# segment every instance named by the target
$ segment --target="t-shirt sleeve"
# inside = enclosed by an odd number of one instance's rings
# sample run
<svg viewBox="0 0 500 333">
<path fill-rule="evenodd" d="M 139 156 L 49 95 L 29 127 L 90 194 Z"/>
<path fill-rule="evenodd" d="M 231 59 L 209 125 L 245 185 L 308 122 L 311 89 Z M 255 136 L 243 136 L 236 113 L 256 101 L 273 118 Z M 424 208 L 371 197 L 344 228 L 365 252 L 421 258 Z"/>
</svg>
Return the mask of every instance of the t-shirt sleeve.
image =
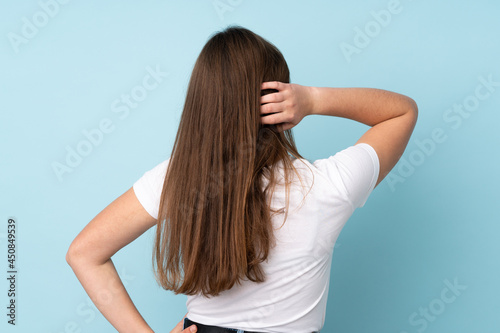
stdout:
<svg viewBox="0 0 500 333">
<path fill-rule="evenodd" d="M 344 194 L 354 209 L 363 207 L 374 188 L 378 178 L 380 166 L 378 157 L 373 147 L 365 143 L 359 143 L 343 150 L 328 158 L 316 160 L 313 164 L 317 167 L 329 178 L 333 185 L 338 187 Z"/>
<path fill-rule="evenodd" d="M 139 201 L 144 208 L 153 218 L 157 219 L 159 211 L 160 198 L 167 169 L 169 158 L 156 166 L 152 169 L 144 173 L 133 185 L 134 192 Z"/>
</svg>

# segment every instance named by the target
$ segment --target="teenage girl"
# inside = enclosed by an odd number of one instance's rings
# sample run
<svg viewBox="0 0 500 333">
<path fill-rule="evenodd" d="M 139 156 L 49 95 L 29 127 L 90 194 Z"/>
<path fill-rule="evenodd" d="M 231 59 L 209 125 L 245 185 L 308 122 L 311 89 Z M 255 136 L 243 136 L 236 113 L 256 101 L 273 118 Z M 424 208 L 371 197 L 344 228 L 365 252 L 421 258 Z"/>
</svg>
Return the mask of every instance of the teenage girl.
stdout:
<svg viewBox="0 0 500 333">
<path fill-rule="evenodd" d="M 313 87 L 290 83 L 288 66 L 281 52 L 271 43 L 245 28 L 233 26 L 213 35 L 202 49 L 193 69 L 177 134 L 170 157 L 146 172 L 129 189 L 100 212 L 76 237 L 69 248 L 66 259 L 89 296 L 106 319 L 120 332 L 154 332 L 137 310 L 122 283 L 110 257 L 152 227 L 157 227 L 152 259 L 156 280 L 164 289 L 188 295 L 186 315 L 171 332 L 318 332 L 324 326 L 333 249 L 340 231 L 355 209 L 363 206 L 369 195 L 397 163 L 405 150 L 417 120 L 417 106 L 414 100 L 398 93 L 369 88 Z M 328 157 L 311 162 L 303 158 L 296 149 L 291 129 L 305 117 L 318 115 L 348 118 L 371 127 L 352 145 Z"/>
</svg>

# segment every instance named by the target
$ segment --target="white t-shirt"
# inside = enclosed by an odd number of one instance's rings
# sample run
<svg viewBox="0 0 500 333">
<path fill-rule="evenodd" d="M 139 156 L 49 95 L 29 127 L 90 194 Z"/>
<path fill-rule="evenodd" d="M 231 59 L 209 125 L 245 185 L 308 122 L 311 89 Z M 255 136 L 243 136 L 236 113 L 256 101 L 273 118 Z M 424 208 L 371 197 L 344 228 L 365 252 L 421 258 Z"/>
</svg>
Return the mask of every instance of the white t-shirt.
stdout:
<svg viewBox="0 0 500 333">
<path fill-rule="evenodd" d="M 275 229 L 276 245 L 270 252 L 268 259 L 263 265 L 266 275 L 266 282 L 256 283 L 247 280 L 216 297 L 206 298 L 200 295 L 187 297 L 188 319 L 205 324 L 254 331 L 279 333 L 290 332 L 310 332 L 319 331 L 324 325 L 330 276 L 331 261 L 335 243 L 343 227 L 356 208 L 364 206 L 377 181 L 379 173 L 379 159 L 374 149 L 366 143 L 359 143 L 343 150 L 328 158 L 315 160 L 312 164 L 306 160 L 297 159 L 293 162 L 301 177 L 303 186 L 295 176 L 293 186 L 290 190 L 289 206 L 287 219 L 283 225 L 284 213 L 274 216 L 272 220 Z M 133 186 L 135 194 L 147 212 L 154 218 L 158 217 L 159 200 L 168 161 L 167 159 L 143 175 Z M 285 188 L 282 184 L 276 186 L 271 205 L 274 210 L 286 206 Z"/>
</svg>

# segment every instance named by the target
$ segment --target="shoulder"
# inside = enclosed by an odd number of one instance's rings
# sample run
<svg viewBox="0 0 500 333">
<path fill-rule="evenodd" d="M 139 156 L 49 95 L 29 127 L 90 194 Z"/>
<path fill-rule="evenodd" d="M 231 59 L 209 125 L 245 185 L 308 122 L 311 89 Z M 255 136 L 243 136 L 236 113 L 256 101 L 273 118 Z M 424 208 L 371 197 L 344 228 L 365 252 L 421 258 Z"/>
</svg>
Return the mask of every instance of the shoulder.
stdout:
<svg viewBox="0 0 500 333">
<path fill-rule="evenodd" d="M 315 160 L 312 164 L 316 169 L 320 173 L 334 186 L 341 189 L 354 207 L 362 207 L 368 196 L 375 186 L 379 173 L 380 168 L 379 161 L 376 151 L 369 144 L 363 143 L 359 143 L 348 147 L 326 158 Z"/>
</svg>

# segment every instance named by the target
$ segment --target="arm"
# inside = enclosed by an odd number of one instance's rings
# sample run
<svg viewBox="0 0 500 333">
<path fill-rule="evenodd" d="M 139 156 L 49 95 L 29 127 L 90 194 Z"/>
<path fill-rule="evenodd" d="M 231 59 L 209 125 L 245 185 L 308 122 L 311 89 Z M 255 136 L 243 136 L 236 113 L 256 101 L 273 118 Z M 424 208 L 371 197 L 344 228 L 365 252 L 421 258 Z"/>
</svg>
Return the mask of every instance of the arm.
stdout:
<svg viewBox="0 0 500 333">
<path fill-rule="evenodd" d="M 307 115 L 325 115 L 342 117 L 357 121 L 372 127 L 355 143 L 366 143 L 373 147 L 378 156 L 380 164 L 379 176 L 375 186 L 377 186 L 393 168 L 404 152 L 417 120 L 418 108 L 414 100 L 406 96 L 397 93 L 379 89 L 367 88 L 345 88 L 311 87 L 273 81 L 262 83 L 262 89 L 275 89 L 279 92 L 266 95 L 261 97 L 261 112 L 263 116 L 261 122 L 265 124 L 280 124 L 279 129 L 284 130 L 289 129 L 296 125 Z"/>
<path fill-rule="evenodd" d="M 136 308 L 119 277 L 111 258 L 116 252 L 137 238 L 151 227 L 155 225 L 157 221 L 147 213 L 138 200 L 132 187 L 98 214 L 80 233 L 71 244 L 65 258 L 85 290 L 98 309 L 119 333 L 134 332 L 154 332 L 148 325 Z M 187 328 L 182 331 L 182 319 L 172 332 L 196 332 Z"/>
<path fill-rule="evenodd" d="M 73 270 L 78 279 L 89 296 L 99 310 L 118 332 L 153 332 L 135 307 L 120 278 L 119 277 L 111 258 L 117 251 L 134 240 L 151 227 L 156 224 L 156 220 L 147 213 L 135 196 L 133 189 L 129 189 L 97 215 L 80 233 L 71 244 L 66 255 L 66 260 Z"/>
<path fill-rule="evenodd" d="M 372 127 L 355 143 L 366 143 L 373 147 L 378 156 L 380 164 L 380 172 L 375 187 L 383 180 L 396 164 L 403 154 L 415 126 L 418 115 L 418 107 L 414 100 L 406 96 L 397 93 L 379 89 L 367 88 L 323 88 L 311 87 L 312 105 L 310 114 L 336 116 L 351 119 Z"/>
</svg>

